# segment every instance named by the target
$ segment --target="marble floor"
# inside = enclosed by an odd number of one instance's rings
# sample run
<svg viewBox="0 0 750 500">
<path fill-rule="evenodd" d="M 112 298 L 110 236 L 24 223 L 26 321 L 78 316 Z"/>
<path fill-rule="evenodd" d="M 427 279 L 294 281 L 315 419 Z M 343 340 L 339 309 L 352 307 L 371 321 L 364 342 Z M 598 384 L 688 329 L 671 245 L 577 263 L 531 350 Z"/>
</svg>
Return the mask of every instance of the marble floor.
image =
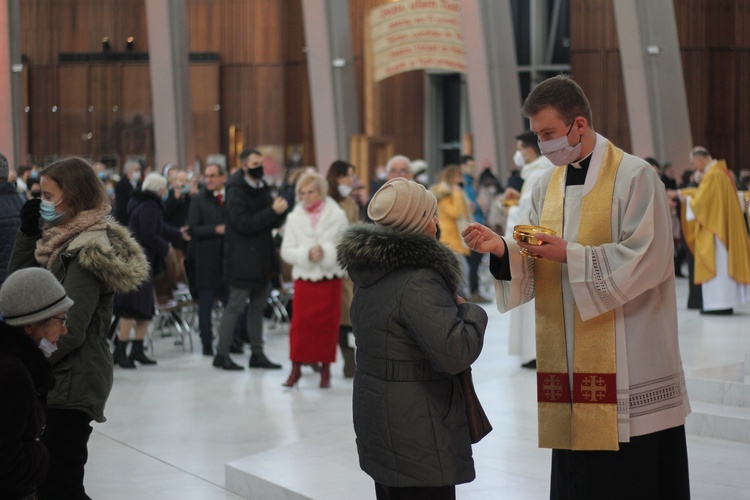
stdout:
<svg viewBox="0 0 750 500">
<path fill-rule="evenodd" d="M 284 370 L 228 372 L 212 368 L 211 359 L 201 355 L 196 337 L 196 352 L 184 352 L 170 337 L 154 339 L 154 352 L 159 365 L 129 370 L 115 369 L 115 384 L 106 409 L 107 423 L 94 425 L 85 482 L 90 497 L 107 500 L 158 499 L 202 500 L 257 499 L 374 499 L 372 481 L 359 469 L 351 421 L 351 381 L 342 377 L 340 364 L 335 365 L 332 389 L 319 390 L 317 375 L 308 369 L 296 390 L 281 388 L 289 367 L 287 331 L 283 325 L 274 329 L 270 323 L 266 327 L 267 353 L 271 359 L 284 362 Z M 520 359 L 507 354 L 507 319 L 488 306 L 490 322 L 482 355 L 473 367 L 477 391 L 495 430 L 473 448 L 478 479 L 457 489 L 459 499 L 548 499 L 550 451 L 536 448 L 535 380 L 533 371 L 520 368 Z M 750 304 L 737 309 L 732 317 L 712 317 L 685 310 L 687 280 L 677 280 L 681 350 L 686 374 L 743 362 L 750 351 Z M 693 499 L 750 499 L 750 444 L 688 435 Z M 246 365 L 249 354 L 233 356 Z"/>
</svg>

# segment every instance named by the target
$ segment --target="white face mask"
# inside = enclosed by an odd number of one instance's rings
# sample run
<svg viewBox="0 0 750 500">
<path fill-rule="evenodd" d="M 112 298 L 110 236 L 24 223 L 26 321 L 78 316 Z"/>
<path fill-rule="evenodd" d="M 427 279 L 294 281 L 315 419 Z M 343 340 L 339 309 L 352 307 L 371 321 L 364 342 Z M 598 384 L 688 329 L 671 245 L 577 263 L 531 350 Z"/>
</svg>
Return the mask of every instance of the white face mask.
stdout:
<svg viewBox="0 0 750 500">
<path fill-rule="evenodd" d="M 579 143 L 574 146 L 569 145 L 567 138 L 575 122 L 573 122 L 570 127 L 566 135 L 556 139 L 538 143 L 542 154 L 548 158 L 555 166 L 562 166 L 574 162 L 580 158 L 582 143 L 581 145 L 582 135 L 579 139 Z"/>
<path fill-rule="evenodd" d="M 522 154 L 520 150 L 516 150 L 513 157 L 513 161 L 515 165 L 519 168 L 521 168 L 525 165 L 525 161 Z"/>
<path fill-rule="evenodd" d="M 130 179 L 132 183 L 136 183 L 141 179 L 141 175 L 140 171 L 134 171 Z"/>
<path fill-rule="evenodd" d="M 352 191 L 352 187 L 348 185 L 344 184 L 339 184 L 338 187 L 338 191 L 340 195 L 344 198 L 348 197 L 351 193 Z"/>
<path fill-rule="evenodd" d="M 424 185 L 428 184 L 429 178 L 428 179 L 428 174 L 424 173 L 417 176 L 415 180 L 420 183 Z"/>
<path fill-rule="evenodd" d="M 48 358 L 58 349 L 56 344 L 51 343 L 47 339 L 43 337 L 40 342 L 38 347 L 43 353 L 46 358 Z"/>
</svg>

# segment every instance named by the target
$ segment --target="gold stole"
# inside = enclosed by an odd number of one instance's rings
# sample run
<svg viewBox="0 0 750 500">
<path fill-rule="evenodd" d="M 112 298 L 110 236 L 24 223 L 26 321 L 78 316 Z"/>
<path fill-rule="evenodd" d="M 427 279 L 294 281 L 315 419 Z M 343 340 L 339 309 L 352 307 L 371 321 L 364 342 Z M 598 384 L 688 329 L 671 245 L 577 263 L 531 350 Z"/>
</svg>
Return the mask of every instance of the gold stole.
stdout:
<svg viewBox="0 0 750 500">
<path fill-rule="evenodd" d="M 538 258 L 535 265 L 537 388 L 539 431 L 539 446 L 545 448 L 581 450 L 618 450 L 616 380 L 615 311 L 607 312 L 584 322 L 575 307 L 573 387 L 571 391 L 569 381 L 562 295 L 562 268 L 560 263 Z M 582 200 L 577 242 L 587 246 L 598 246 L 612 241 L 611 230 L 611 212 L 614 183 L 623 152 L 608 142 L 594 188 Z M 556 231 L 558 235 L 563 236 L 565 167 L 558 167 L 554 171 L 546 193 L 540 224 Z"/>
</svg>

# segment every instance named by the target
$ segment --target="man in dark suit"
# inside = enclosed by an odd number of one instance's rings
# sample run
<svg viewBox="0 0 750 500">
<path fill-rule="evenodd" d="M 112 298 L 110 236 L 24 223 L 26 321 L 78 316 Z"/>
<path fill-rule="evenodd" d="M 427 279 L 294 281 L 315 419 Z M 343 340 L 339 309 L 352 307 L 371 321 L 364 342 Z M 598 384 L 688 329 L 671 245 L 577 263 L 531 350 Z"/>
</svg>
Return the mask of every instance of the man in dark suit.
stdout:
<svg viewBox="0 0 750 500">
<path fill-rule="evenodd" d="M 225 216 L 224 209 L 226 173 L 222 166 L 215 164 L 208 164 L 204 170 L 205 188 L 193 198 L 189 208 L 188 218 L 189 232 L 192 238 L 189 244 L 189 258 L 194 261 L 195 286 L 198 291 L 199 317 L 199 326 L 204 355 L 214 356 L 212 344 L 213 335 L 211 314 L 216 298 L 226 305 L 228 300 L 228 288 L 223 278 L 222 270 L 225 227 Z"/>
<path fill-rule="evenodd" d="M 224 246 L 224 277 L 229 286 L 229 298 L 219 329 L 219 341 L 213 365 L 226 370 L 242 370 L 241 366 L 234 363 L 229 356 L 229 350 L 232 343 L 233 331 L 238 318 L 247 306 L 247 328 L 252 351 L 249 363 L 249 368 L 261 368 L 280 369 L 280 365 L 271 362 L 263 353 L 263 316 L 269 284 L 274 267 L 274 248 L 272 230 L 281 226 L 284 222 L 288 205 L 285 199 L 272 197 L 269 187 L 263 183 L 263 156 L 258 150 L 246 149 L 240 155 L 241 169 L 231 175 L 226 185 L 226 227 Z"/>
</svg>

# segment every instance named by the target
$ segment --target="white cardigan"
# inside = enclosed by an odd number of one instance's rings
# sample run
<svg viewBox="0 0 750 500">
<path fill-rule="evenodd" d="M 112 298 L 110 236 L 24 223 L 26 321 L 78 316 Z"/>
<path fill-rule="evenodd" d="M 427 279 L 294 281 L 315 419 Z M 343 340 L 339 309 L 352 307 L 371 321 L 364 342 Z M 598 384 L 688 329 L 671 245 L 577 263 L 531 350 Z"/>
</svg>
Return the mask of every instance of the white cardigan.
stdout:
<svg viewBox="0 0 750 500">
<path fill-rule="evenodd" d="M 281 248 L 281 256 L 283 260 L 292 266 L 292 278 L 310 281 L 343 277 L 345 273 L 337 263 L 336 248 L 343 232 L 349 224 L 346 214 L 332 198 L 326 197 L 322 213 L 315 227 L 312 226 L 309 215 L 305 210 L 302 202 L 298 202 L 287 217 Z M 318 262 L 309 261 L 309 250 L 316 245 L 320 245 L 323 250 L 323 259 Z"/>
</svg>

